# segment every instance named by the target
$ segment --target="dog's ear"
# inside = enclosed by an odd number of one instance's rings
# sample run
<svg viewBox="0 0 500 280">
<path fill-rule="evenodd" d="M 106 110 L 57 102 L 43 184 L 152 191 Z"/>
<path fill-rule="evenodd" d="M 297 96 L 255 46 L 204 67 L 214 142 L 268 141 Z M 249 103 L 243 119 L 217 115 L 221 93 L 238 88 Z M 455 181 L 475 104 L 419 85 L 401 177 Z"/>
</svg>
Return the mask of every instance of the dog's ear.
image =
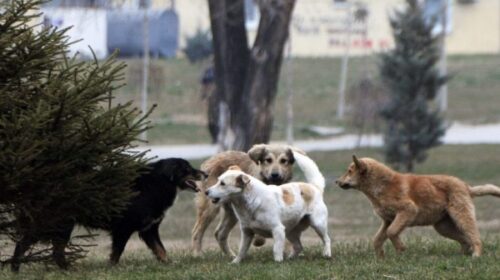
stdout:
<svg viewBox="0 0 500 280">
<path fill-rule="evenodd" d="M 267 152 L 265 144 L 256 144 L 258 145 L 254 145 L 247 153 L 249 156 L 254 162 L 258 163 L 264 160 L 264 158 Z"/>
<path fill-rule="evenodd" d="M 242 188 L 246 186 L 250 181 L 250 179 L 247 175 L 243 174 L 240 175 L 236 177 L 236 182 L 237 186 L 242 187 Z"/>
<path fill-rule="evenodd" d="M 228 169 L 229 170 L 234 170 L 241 171 L 241 168 L 239 166 L 235 165 L 231 165 Z"/>
<path fill-rule="evenodd" d="M 365 163 L 360 160 L 354 155 L 352 156 L 353 160 L 353 161 L 356 167 L 360 172 L 362 174 L 366 173 L 367 169 L 366 163 Z"/>
<path fill-rule="evenodd" d="M 288 160 L 289 164 L 291 164 L 291 165 L 295 163 L 295 158 L 293 154 L 293 152 L 291 148 L 287 148 L 286 153 Z"/>
</svg>

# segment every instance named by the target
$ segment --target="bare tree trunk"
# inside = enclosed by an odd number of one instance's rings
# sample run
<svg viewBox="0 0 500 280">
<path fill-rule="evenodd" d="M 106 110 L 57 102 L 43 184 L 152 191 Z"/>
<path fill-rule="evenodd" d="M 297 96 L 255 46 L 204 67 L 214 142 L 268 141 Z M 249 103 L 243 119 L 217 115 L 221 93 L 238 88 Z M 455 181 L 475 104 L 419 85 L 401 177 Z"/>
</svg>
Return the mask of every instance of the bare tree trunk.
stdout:
<svg viewBox="0 0 500 280">
<path fill-rule="evenodd" d="M 258 1 L 261 16 L 258 31 L 253 47 L 249 51 L 245 25 L 244 0 L 208 0 L 210 12 L 214 47 L 215 71 L 217 92 L 228 104 L 230 115 L 230 127 L 235 136 L 232 148 L 239 150 L 246 150 L 256 143 L 264 143 L 269 142 L 273 123 L 273 116 L 272 112 L 282 60 L 283 49 L 288 36 L 288 29 L 295 0 Z"/>
<path fill-rule="evenodd" d="M 292 63 L 291 50 L 292 52 L 291 45 L 291 38 L 289 37 L 287 45 L 287 51 L 286 68 L 287 72 L 286 79 L 286 94 L 287 98 L 286 103 L 286 122 L 287 120 L 286 129 L 286 140 L 288 145 L 293 145 L 294 139 L 294 126 L 293 103 L 293 93 L 292 84 L 293 74 Z"/>
<path fill-rule="evenodd" d="M 141 102 L 141 106 L 142 114 L 146 115 L 148 111 L 147 106 L 148 108 L 148 92 L 149 70 L 150 58 L 149 53 L 150 49 L 149 44 L 149 25 L 148 8 L 147 3 L 141 1 L 141 7 L 144 13 L 143 18 L 143 62 L 142 79 Z M 144 130 L 141 135 L 141 139 L 144 141 L 147 141 L 147 130 Z"/>
<path fill-rule="evenodd" d="M 346 21 L 347 30 L 345 51 L 343 57 L 342 56 L 341 72 L 339 84 L 339 97 L 337 109 L 337 118 L 343 119 L 345 114 L 345 96 L 347 79 L 348 71 L 348 66 L 350 53 L 353 18 L 352 17 L 352 5 L 348 1 Z"/>
<path fill-rule="evenodd" d="M 441 75 L 446 76 L 447 74 L 447 60 L 446 43 L 448 20 L 448 0 L 444 0 L 441 8 L 442 18 L 441 47 L 440 45 L 441 51 L 439 65 L 439 70 Z M 440 88 L 438 94 L 439 108 L 441 112 L 446 112 L 448 105 L 448 87 L 446 82 Z"/>
<path fill-rule="evenodd" d="M 233 123 L 232 116 L 237 113 L 242 103 L 242 95 L 249 58 L 248 42 L 245 25 L 244 2 L 240 0 L 208 0 L 210 15 L 214 47 L 214 58 L 216 93 L 219 99 L 226 103 L 229 109 L 230 120 L 229 121 L 230 126 L 233 127 Z M 219 146 L 224 147 L 223 143 L 226 139 L 219 139 Z"/>
</svg>

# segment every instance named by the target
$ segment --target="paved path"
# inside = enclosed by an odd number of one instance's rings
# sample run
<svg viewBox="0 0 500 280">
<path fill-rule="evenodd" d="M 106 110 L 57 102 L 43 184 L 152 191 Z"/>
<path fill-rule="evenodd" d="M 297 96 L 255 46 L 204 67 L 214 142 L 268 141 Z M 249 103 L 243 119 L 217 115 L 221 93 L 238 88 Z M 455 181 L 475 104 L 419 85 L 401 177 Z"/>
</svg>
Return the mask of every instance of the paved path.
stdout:
<svg viewBox="0 0 500 280">
<path fill-rule="evenodd" d="M 448 130 L 443 139 L 444 144 L 500 144 L 500 123 L 473 126 L 455 123 Z M 160 158 L 175 157 L 180 157 L 188 159 L 196 159 L 205 158 L 217 153 L 217 146 L 206 144 L 193 144 L 191 145 L 170 145 L 139 147 L 138 150 L 150 149 L 149 156 L 156 156 Z M 307 152 L 314 151 L 321 151 L 344 150 L 356 148 L 357 136 L 349 134 L 347 135 L 337 136 L 325 139 L 296 141 L 294 144 Z M 383 143 L 381 134 L 373 134 L 371 135 L 365 135 L 361 141 L 361 147 L 380 147 Z"/>
</svg>

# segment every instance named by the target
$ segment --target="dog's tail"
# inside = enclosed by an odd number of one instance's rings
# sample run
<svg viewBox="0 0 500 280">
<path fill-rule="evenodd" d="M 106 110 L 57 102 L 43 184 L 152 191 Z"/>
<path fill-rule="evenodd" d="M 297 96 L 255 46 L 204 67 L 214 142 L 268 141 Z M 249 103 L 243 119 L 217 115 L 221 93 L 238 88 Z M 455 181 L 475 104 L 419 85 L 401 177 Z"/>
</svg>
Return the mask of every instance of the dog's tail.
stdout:
<svg viewBox="0 0 500 280">
<path fill-rule="evenodd" d="M 492 184 L 484 184 L 486 185 L 481 185 L 470 187 L 470 192 L 472 197 L 491 195 L 495 196 L 500 197 L 500 187 L 497 186 Z"/>
<path fill-rule="evenodd" d="M 305 155 L 296 151 L 293 151 L 293 155 L 298 165 L 304 174 L 308 183 L 312 184 L 317 187 L 322 191 L 324 190 L 325 186 L 325 179 L 315 162 L 312 159 Z"/>
</svg>

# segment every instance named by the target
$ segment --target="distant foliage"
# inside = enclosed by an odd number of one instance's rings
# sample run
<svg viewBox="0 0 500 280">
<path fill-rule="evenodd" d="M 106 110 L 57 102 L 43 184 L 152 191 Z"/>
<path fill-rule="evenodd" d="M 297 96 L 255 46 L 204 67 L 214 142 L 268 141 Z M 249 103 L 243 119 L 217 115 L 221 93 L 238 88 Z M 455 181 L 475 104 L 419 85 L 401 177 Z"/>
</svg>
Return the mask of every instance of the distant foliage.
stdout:
<svg viewBox="0 0 500 280">
<path fill-rule="evenodd" d="M 67 30 L 45 29 L 33 25 L 34 19 L 40 16 L 34 13 L 44 1 L 32 0 L 1 1 L 0 9 L 0 238 L 8 237 L 14 242 L 22 236 L 32 237 L 36 240 L 46 240 L 65 223 L 74 222 L 89 226 L 98 226 L 119 215 L 127 204 L 132 194 L 129 187 L 137 176 L 138 170 L 144 163 L 143 154 L 126 153 L 141 132 L 148 128 L 140 112 L 129 104 L 112 104 L 113 92 L 120 84 L 124 64 L 116 62 L 113 57 L 101 62 L 96 61 L 84 62 L 68 56 L 68 38 L 65 34 Z M 44 259 L 43 251 L 31 250 L 24 262 Z M 0 249 L 4 258 L 6 251 Z"/>
<path fill-rule="evenodd" d="M 209 30 L 203 31 L 199 28 L 194 35 L 186 39 L 186 46 L 183 50 L 190 62 L 193 63 L 200 61 L 209 57 L 213 54 L 213 48 L 212 41 Z"/>
<path fill-rule="evenodd" d="M 439 89 L 446 82 L 448 78 L 439 74 L 436 66 L 440 58 L 440 49 L 439 38 L 432 35 L 433 23 L 429 24 L 424 18 L 422 10 L 417 0 L 407 0 L 407 7 L 402 11 L 395 11 L 394 15 L 390 18 L 390 22 L 395 42 L 395 48 L 381 55 L 380 68 L 381 76 L 388 90 L 389 98 L 387 105 L 382 108 L 381 115 L 386 122 L 385 141 L 385 155 L 387 161 L 399 169 L 404 168 L 408 171 L 413 170 L 414 164 L 426 160 L 427 150 L 441 144 L 440 138 L 444 135 L 446 129 L 440 114 L 435 103 L 435 99 Z"/>
</svg>

